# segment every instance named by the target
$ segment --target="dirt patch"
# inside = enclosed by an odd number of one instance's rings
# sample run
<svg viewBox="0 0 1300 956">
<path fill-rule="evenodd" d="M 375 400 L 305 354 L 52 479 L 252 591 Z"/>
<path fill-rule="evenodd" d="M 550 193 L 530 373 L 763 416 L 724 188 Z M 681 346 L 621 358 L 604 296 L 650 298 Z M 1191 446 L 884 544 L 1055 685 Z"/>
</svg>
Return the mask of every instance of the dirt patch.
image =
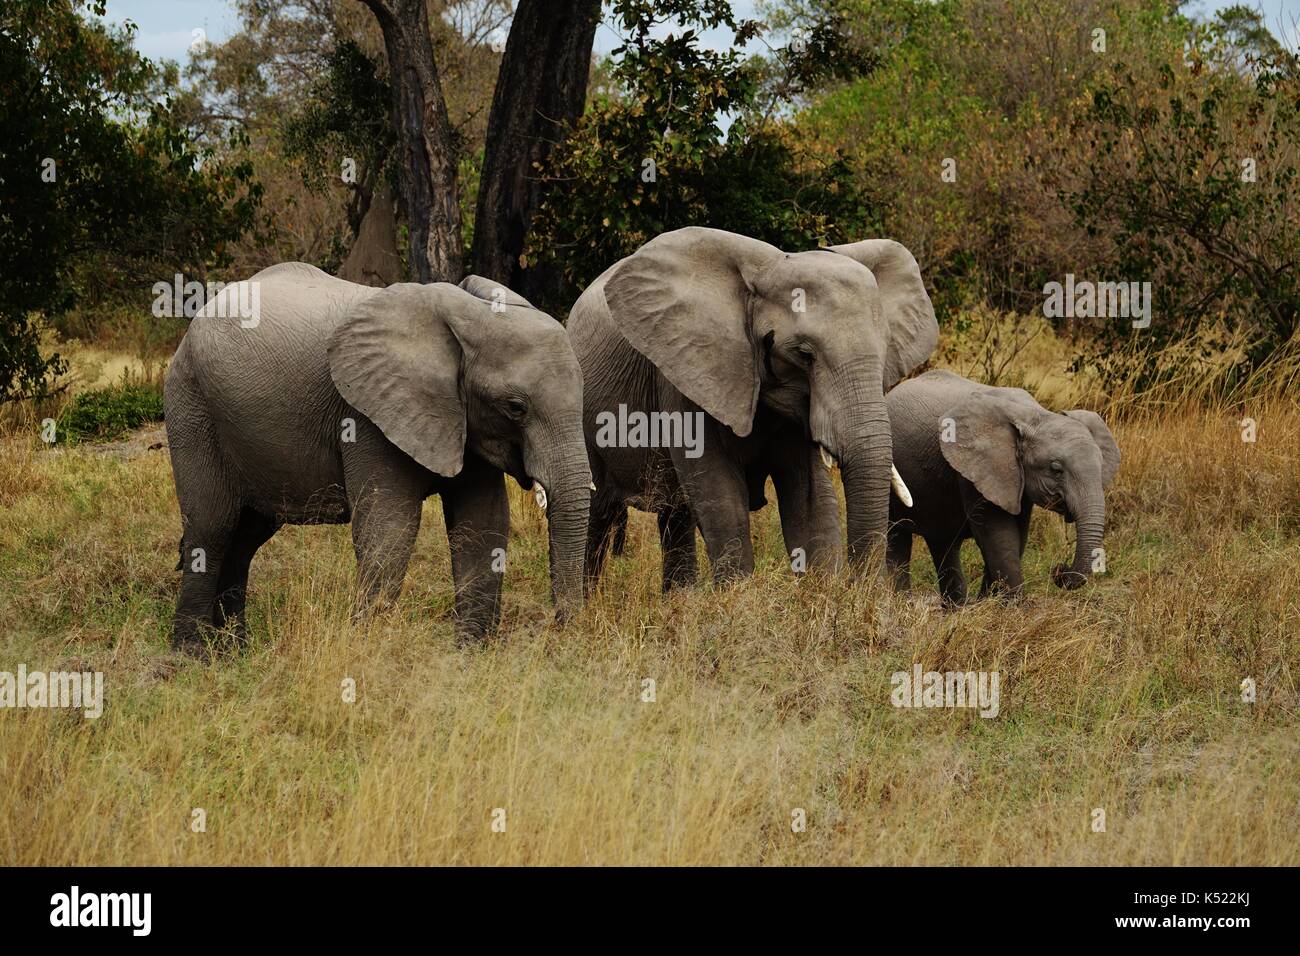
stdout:
<svg viewBox="0 0 1300 956">
<path fill-rule="evenodd" d="M 166 451 L 167 441 L 165 423 L 144 425 L 122 439 L 110 442 L 94 443 L 83 443 L 79 447 L 87 451 L 123 460 L 130 460 L 152 452 Z"/>
</svg>

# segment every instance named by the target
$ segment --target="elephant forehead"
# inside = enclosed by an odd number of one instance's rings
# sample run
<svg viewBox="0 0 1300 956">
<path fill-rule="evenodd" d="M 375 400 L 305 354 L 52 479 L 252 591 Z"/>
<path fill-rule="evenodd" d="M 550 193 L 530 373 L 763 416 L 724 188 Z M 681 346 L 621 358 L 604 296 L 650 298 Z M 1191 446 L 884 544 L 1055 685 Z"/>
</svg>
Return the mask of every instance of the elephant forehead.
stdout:
<svg viewBox="0 0 1300 956">
<path fill-rule="evenodd" d="M 878 293 L 877 283 L 869 269 L 849 258 L 820 251 L 787 254 L 774 262 L 758 278 L 756 285 L 759 293 L 766 295 L 798 289 L 803 289 L 810 309 L 819 304 L 837 303 L 843 299 L 869 297 Z"/>
<path fill-rule="evenodd" d="M 503 319 L 502 327 L 493 331 L 484 344 L 486 347 L 476 350 L 477 361 L 519 379 L 519 385 L 530 377 L 553 376 L 569 377 L 578 375 L 578 363 L 567 335 L 563 328 L 548 318 L 549 326 L 542 323 L 520 323 L 509 327 Z"/>
<path fill-rule="evenodd" d="M 1099 458 L 1100 454 L 1090 433 L 1085 426 L 1078 422 L 1057 417 L 1044 420 L 1028 434 L 1029 444 L 1037 455 L 1046 458 L 1058 458 L 1082 461 L 1095 455 Z"/>
</svg>

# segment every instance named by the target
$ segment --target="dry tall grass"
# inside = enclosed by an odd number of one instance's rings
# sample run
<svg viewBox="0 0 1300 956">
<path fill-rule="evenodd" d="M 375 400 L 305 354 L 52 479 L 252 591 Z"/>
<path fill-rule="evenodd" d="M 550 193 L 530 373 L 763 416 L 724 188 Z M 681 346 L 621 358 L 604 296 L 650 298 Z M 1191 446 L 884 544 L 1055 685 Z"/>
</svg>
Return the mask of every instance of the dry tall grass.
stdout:
<svg viewBox="0 0 1300 956">
<path fill-rule="evenodd" d="M 659 595 L 658 548 L 647 516 L 635 516 L 627 547 L 587 610 L 563 629 L 549 623 L 544 525 L 527 494 L 516 493 L 503 639 L 482 648 L 458 649 L 451 636 L 449 564 L 436 500 L 430 502 L 400 606 L 366 629 L 348 625 L 353 561 L 346 528 L 285 529 L 253 564 L 252 648 L 210 666 L 175 658 L 168 649 L 178 519 L 165 452 L 122 459 L 85 450 L 47 451 L 28 439 L 8 439 L 0 463 L 0 669 L 94 669 L 106 673 L 106 713 L 96 721 L 68 711 L 0 710 L 0 862 L 23 864 L 432 863 L 661 863 L 1297 864 L 1300 716 L 1295 667 L 1300 658 L 1300 408 L 1278 398 L 1249 405 L 1259 440 L 1241 441 L 1238 410 L 1167 409 L 1114 421 L 1125 462 L 1109 497 L 1108 573 L 1077 593 L 1054 590 L 1047 569 L 1070 552 L 1064 524 L 1041 511 L 1033 524 L 1024 601 L 943 612 L 935 605 L 933 573 L 918 546 L 917 593 L 907 599 L 847 578 L 795 580 L 788 574 L 774 508 L 755 516 L 758 574 L 734 588 Z M 890 675 L 918 663 L 931 670 L 999 670 L 1002 713 L 986 720 L 967 710 L 903 710 L 890 705 Z M 1257 682 L 1257 702 L 1242 701 L 1243 678 Z M 206 811 L 206 832 L 192 832 L 193 809 Z M 356 680 L 357 702 L 343 702 L 344 679 Z M 494 809 L 505 809 L 505 832 L 492 831 Z M 1105 810 L 1105 833 L 1091 829 L 1095 808 Z M 806 811 L 806 831 L 792 831 L 795 809 Z M 643 702 L 646 678 L 655 681 L 655 701 Z"/>
</svg>

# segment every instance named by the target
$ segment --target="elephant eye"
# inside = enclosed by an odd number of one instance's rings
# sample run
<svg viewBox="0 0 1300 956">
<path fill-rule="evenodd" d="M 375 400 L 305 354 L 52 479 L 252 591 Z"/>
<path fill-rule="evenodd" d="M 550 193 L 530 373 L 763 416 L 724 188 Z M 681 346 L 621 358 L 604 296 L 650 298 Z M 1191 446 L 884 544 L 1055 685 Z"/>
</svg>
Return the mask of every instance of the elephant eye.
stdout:
<svg viewBox="0 0 1300 956">
<path fill-rule="evenodd" d="M 802 361 L 807 362 L 812 362 L 814 355 L 812 348 L 805 344 L 797 347 L 795 351 Z"/>
<path fill-rule="evenodd" d="M 1049 465 L 1050 469 L 1054 473 L 1059 474 L 1063 472 L 1063 466 L 1059 460 L 1052 460 Z"/>
<path fill-rule="evenodd" d="M 506 401 L 507 412 L 513 419 L 519 419 L 523 418 L 527 411 L 527 406 L 526 402 L 518 398 L 511 398 Z"/>
</svg>

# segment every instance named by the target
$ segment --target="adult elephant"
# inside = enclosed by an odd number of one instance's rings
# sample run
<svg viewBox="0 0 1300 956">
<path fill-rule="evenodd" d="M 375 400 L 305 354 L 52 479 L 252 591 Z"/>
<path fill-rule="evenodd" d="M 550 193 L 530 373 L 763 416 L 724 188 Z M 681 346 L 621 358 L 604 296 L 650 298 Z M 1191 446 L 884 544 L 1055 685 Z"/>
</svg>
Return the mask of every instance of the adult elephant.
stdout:
<svg viewBox="0 0 1300 956">
<path fill-rule="evenodd" d="M 1104 489 L 1117 474 L 1121 454 L 1110 431 L 1098 414 L 1084 409 L 1055 413 L 1043 408 L 1023 389 L 988 386 L 937 369 L 904 383 L 890 393 L 888 401 L 893 430 L 894 462 L 916 498 L 911 508 L 892 507 L 887 560 L 900 591 L 910 585 L 910 558 L 914 534 L 925 539 L 937 572 L 944 602 L 957 605 L 967 600 L 966 583 L 959 559 L 962 540 L 975 538 L 985 563 L 981 597 L 998 587 L 1015 595 L 1022 587 L 1021 561 L 1035 504 L 1058 513 L 1078 527 L 1073 564 L 1056 566 L 1052 577 L 1059 587 L 1074 588 L 1084 583 L 1098 561 L 1105 524 Z"/>
<path fill-rule="evenodd" d="M 696 579 L 695 527 L 702 533 L 716 581 L 753 571 L 748 512 L 763 505 L 766 478 L 773 478 L 787 549 L 810 566 L 837 567 L 842 546 L 838 503 L 828 474 L 818 463 L 839 460 L 846 493 L 849 560 L 860 563 L 872 545 L 885 541 L 892 468 L 886 390 L 928 357 L 937 341 L 937 323 L 916 262 L 902 244 L 872 239 L 810 252 L 787 253 L 762 241 L 715 229 L 690 227 L 660 235 L 598 277 L 572 308 L 567 326 L 585 379 L 584 424 L 595 483 L 587 556 L 587 581 L 594 582 L 628 504 L 657 513 L 663 549 L 663 587 Z M 640 414 L 649 419 L 649 441 L 622 426 Z"/>
<path fill-rule="evenodd" d="M 192 322 L 168 370 L 164 410 L 183 529 L 181 552 L 182 581 L 172 637 L 175 647 L 193 652 L 203 647 L 204 630 L 232 625 L 242 632 L 248 567 L 255 553 L 282 524 L 350 523 L 358 563 L 359 612 L 392 602 L 400 590 L 428 495 L 441 495 L 451 553 L 457 634 L 476 639 L 496 628 L 509 517 L 504 474 L 549 500 L 551 592 L 561 611 L 580 605 L 591 479 L 581 426 L 581 373 L 563 327 L 516 295 L 476 276 L 456 285 L 403 283 L 379 289 L 339 280 L 307 264 L 286 262 L 221 291 Z"/>
</svg>

